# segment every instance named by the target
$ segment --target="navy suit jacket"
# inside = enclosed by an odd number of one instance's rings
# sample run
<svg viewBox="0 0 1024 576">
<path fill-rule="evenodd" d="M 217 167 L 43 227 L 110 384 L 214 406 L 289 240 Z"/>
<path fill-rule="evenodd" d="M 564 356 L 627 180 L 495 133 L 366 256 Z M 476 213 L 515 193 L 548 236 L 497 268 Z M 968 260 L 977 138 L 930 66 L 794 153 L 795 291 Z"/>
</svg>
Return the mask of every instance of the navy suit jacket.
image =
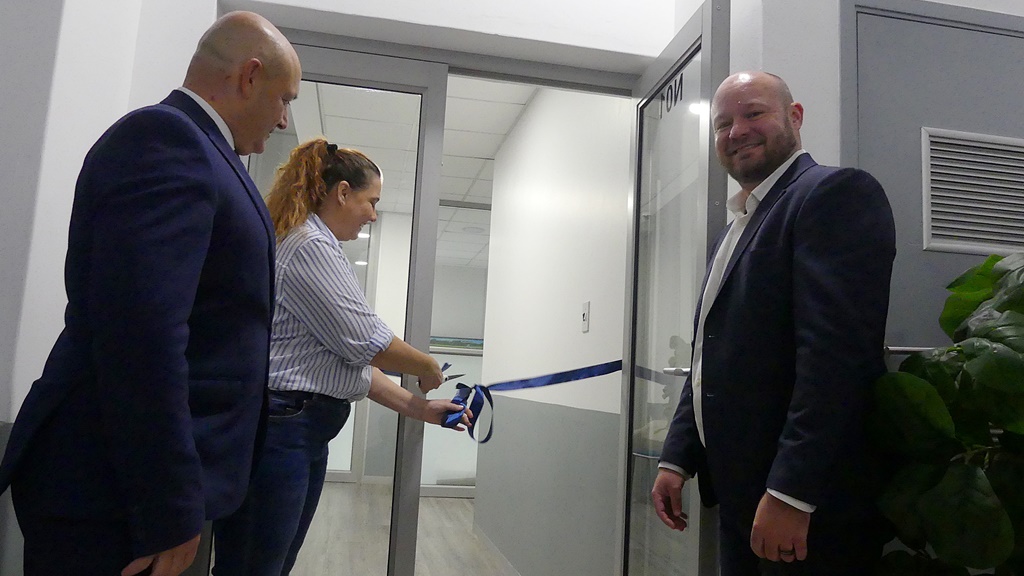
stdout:
<svg viewBox="0 0 1024 576">
<path fill-rule="evenodd" d="M 694 419 L 691 382 L 687 380 L 664 446 L 662 459 L 697 475 L 704 504 L 721 503 L 722 513 L 750 522 L 767 487 L 816 506 L 815 517 L 865 514 L 874 509 L 871 454 L 864 433 L 873 382 L 884 372 L 883 348 L 892 262 L 895 255 L 894 222 L 886 195 L 878 182 L 865 171 L 819 166 L 805 153 L 797 159 L 762 200 L 741 235 L 705 321 L 702 360 L 702 418 L 706 447 L 699 440 Z"/>
<path fill-rule="evenodd" d="M 63 330 L 18 414 L 0 470 L 0 492 L 13 482 L 20 519 L 53 517 L 121 520 L 127 524 L 135 556 L 147 555 L 181 544 L 200 532 L 204 520 L 228 515 L 240 505 L 247 489 L 257 438 L 265 420 L 264 402 L 273 301 L 274 233 L 266 208 L 246 170 L 211 118 L 187 95 L 177 90 L 159 104 L 131 112 L 108 129 L 87 155 L 75 191 L 65 272 L 68 299 Z"/>
</svg>

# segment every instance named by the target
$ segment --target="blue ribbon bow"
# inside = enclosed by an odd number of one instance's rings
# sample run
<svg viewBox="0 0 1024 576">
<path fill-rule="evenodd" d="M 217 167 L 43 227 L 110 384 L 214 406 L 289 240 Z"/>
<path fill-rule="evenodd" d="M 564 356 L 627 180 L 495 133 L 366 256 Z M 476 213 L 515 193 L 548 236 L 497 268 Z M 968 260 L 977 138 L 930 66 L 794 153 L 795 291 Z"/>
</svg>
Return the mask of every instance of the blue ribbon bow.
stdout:
<svg viewBox="0 0 1024 576">
<path fill-rule="evenodd" d="M 453 429 L 459 424 L 468 404 L 471 413 L 469 433 L 471 438 L 475 439 L 474 430 L 485 400 L 493 411 L 493 400 L 490 391 L 508 391 L 540 387 L 585 379 L 612 373 L 622 369 L 622 359 L 591 366 L 532 378 L 502 382 L 485 386 L 479 384 L 471 386 L 457 382 L 457 391 L 451 402 L 463 407 L 459 410 L 449 412 L 442 426 Z M 486 443 L 491 438 L 493 431 L 493 414 L 487 433 L 479 443 Z M 446 363 L 442 371 L 451 366 Z"/>
</svg>

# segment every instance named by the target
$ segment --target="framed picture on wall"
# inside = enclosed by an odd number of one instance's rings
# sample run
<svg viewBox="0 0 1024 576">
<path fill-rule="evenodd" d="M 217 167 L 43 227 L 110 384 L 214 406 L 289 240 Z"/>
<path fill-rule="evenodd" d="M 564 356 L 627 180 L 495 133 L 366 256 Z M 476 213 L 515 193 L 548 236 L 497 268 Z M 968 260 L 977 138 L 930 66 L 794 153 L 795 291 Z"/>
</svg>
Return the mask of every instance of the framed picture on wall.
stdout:
<svg viewBox="0 0 1024 576">
<path fill-rule="evenodd" d="M 477 355 L 482 354 L 483 348 L 483 339 L 477 338 L 447 337 L 431 336 L 430 343 L 430 351 L 437 353 L 449 352 L 450 353 L 467 353 Z"/>
</svg>

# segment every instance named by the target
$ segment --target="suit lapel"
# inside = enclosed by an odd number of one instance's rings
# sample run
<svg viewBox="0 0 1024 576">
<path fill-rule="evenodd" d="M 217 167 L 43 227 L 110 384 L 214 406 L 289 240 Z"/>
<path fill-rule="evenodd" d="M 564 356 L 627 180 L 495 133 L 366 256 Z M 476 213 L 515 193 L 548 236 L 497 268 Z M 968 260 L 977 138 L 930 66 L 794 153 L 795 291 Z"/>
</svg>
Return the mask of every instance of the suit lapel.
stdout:
<svg viewBox="0 0 1024 576">
<path fill-rule="evenodd" d="M 760 202 L 739 238 L 722 277 L 720 287 L 724 286 L 730 274 L 752 239 L 759 229 L 765 218 L 775 204 L 786 192 L 791 185 L 807 170 L 817 164 L 809 154 L 805 153 L 798 157 Z"/>
<path fill-rule="evenodd" d="M 268 291 L 269 296 L 268 303 L 269 318 L 272 320 L 275 300 L 275 278 L 274 273 L 275 265 L 276 237 L 266 204 L 237 154 L 229 145 L 214 120 L 188 95 L 175 89 L 162 103 L 176 108 L 188 115 L 207 136 L 232 168 L 244 187 L 265 228 L 268 245 L 269 286 Z M 270 335 L 268 330 L 268 340 Z"/>
<path fill-rule="evenodd" d="M 181 91 L 175 90 L 162 102 L 179 109 L 187 115 L 204 131 L 221 154 L 232 168 L 244 186 L 250 198 L 260 215 L 272 244 L 274 244 L 274 228 L 267 211 L 262 197 L 236 152 L 230 148 L 219 128 L 211 117 L 189 96 Z"/>
</svg>

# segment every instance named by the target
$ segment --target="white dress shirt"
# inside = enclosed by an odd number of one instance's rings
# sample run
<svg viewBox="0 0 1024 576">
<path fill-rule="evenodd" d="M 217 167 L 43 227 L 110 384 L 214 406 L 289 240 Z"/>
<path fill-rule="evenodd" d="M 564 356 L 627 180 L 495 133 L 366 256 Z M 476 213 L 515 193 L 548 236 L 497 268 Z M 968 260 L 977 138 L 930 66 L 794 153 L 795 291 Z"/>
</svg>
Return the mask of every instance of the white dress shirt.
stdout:
<svg viewBox="0 0 1024 576">
<path fill-rule="evenodd" d="M 769 176 L 744 197 L 745 192 L 741 191 L 730 197 L 727 202 L 727 208 L 735 217 L 715 255 L 702 297 L 700 314 L 694 339 L 694 349 L 691 366 L 692 397 L 695 421 L 701 443 L 705 444 L 702 410 L 701 378 L 702 372 L 702 351 L 704 335 L 704 326 L 707 315 L 720 289 L 724 273 L 733 255 L 736 245 L 752 215 L 766 195 L 801 154 L 806 152 L 802 149 L 795 152 Z M 797 508 L 806 512 L 813 512 L 814 506 L 768 488 L 772 495 Z M 689 473 L 674 465 L 662 462 L 658 467 L 670 469 L 689 477 Z"/>
<path fill-rule="evenodd" d="M 182 92 L 191 98 L 208 114 L 215 123 L 229 145 L 230 149 L 234 149 L 234 143 L 233 136 L 228 126 L 224 120 L 209 103 L 194 92 L 184 87 L 180 87 L 176 89 Z"/>
</svg>

